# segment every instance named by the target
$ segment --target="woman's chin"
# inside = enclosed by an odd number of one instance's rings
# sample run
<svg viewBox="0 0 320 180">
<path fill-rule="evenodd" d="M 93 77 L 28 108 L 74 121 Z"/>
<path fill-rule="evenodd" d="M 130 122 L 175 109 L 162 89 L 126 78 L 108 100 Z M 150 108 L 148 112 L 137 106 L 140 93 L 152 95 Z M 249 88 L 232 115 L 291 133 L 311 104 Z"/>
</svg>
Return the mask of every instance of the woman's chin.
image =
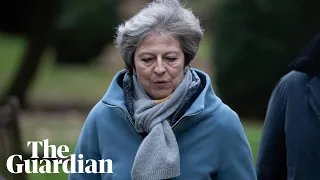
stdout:
<svg viewBox="0 0 320 180">
<path fill-rule="evenodd" d="M 170 94 L 171 96 L 171 91 L 167 90 L 160 90 L 162 91 L 154 92 L 152 97 L 156 100 L 162 99 L 168 97 Z"/>
</svg>

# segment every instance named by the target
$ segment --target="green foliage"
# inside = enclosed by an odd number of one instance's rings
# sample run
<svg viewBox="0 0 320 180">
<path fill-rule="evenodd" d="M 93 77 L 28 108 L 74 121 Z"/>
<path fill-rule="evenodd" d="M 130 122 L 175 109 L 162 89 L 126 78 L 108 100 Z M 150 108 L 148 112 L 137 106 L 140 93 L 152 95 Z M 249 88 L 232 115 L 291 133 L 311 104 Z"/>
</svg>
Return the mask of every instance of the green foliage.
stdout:
<svg viewBox="0 0 320 180">
<path fill-rule="evenodd" d="M 277 82 L 283 75 L 289 71 L 288 65 L 300 52 L 305 45 L 320 29 L 320 14 L 315 7 L 319 7 L 320 2 L 316 0 L 306 2 L 285 0 L 286 1 L 268 0 L 259 1 L 247 0 L 218 0 L 214 2 L 213 21 L 213 49 L 212 53 L 214 61 L 217 85 L 223 100 L 239 113 L 244 116 L 255 116 L 262 119 L 264 116 L 268 101 L 272 91 Z"/>
<path fill-rule="evenodd" d="M 32 104 L 48 102 L 53 103 L 63 104 L 71 102 L 76 102 L 80 103 L 79 98 L 81 98 L 81 105 L 93 104 L 103 96 L 113 76 L 119 69 L 119 67 L 108 67 L 101 65 L 96 65 L 81 67 L 83 66 L 74 66 L 54 67 L 54 58 L 50 52 L 45 52 L 41 58 L 41 64 L 37 76 L 32 85 L 28 90 L 28 98 Z M 26 47 L 26 39 L 16 36 L 10 36 L 0 33 L 0 95 L 2 95 L 8 87 L 21 62 L 22 57 Z"/>
<path fill-rule="evenodd" d="M 65 1 L 64 8 L 58 21 L 55 27 L 53 43 L 56 50 L 57 62 L 64 62 L 81 63 L 88 62 L 99 54 L 106 44 L 112 43 L 116 27 L 118 25 L 119 19 L 117 11 L 117 0 L 84 0 L 78 1 L 72 0 L 70 1 Z"/>
</svg>

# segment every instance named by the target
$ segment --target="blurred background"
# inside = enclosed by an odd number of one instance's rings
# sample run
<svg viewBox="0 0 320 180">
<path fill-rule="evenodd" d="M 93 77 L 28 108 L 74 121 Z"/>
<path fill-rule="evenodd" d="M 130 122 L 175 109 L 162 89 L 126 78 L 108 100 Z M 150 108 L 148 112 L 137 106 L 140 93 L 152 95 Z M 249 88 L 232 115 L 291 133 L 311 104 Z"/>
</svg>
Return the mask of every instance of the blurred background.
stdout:
<svg viewBox="0 0 320 180">
<path fill-rule="evenodd" d="M 116 72 L 124 68 L 124 64 L 114 43 L 115 28 L 121 23 L 140 10 L 149 0 L 50 0 L 46 1 L 38 0 L 13 0 L 1 2 L 0 8 L 0 151 L 0 175 L 12 178 L 6 171 L 5 163 L 7 154 L 23 154 L 26 158 L 30 155 L 31 149 L 27 147 L 27 141 L 40 141 L 48 138 L 53 145 L 68 145 L 72 154 L 80 131 L 88 113 L 104 94 Z M 255 159 L 257 152 L 265 113 L 269 98 L 274 87 L 280 78 L 289 71 L 288 64 L 297 57 L 307 42 L 320 31 L 320 14 L 318 10 L 320 6 L 320 0 L 302 0 L 298 1 L 286 0 L 204 0 L 190 1 L 182 0 L 200 19 L 206 35 L 200 46 L 199 52 L 190 66 L 203 70 L 211 76 L 215 91 L 222 99 L 226 103 L 239 114 L 252 149 Z M 67 179 L 67 174 L 24 174 L 18 175 L 13 179 L 25 179 L 34 180 Z"/>
</svg>

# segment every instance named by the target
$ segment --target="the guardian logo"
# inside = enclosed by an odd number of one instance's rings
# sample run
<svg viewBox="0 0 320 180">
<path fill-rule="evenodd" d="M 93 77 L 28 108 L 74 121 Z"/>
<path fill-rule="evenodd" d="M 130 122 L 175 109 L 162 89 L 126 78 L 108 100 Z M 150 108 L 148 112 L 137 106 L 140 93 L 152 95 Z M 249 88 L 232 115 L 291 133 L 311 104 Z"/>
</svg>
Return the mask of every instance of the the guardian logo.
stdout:
<svg viewBox="0 0 320 180">
<path fill-rule="evenodd" d="M 75 154 L 69 154 L 69 147 L 65 145 L 62 145 L 57 147 L 54 145 L 49 145 L 49 140 L 47 139 L 42 141 L 27 141 L 27 148 L 31 145 L 32 149 L 32 154 L 31 159 L 23 160 L 22 155 L 16 154 L 12 155 L 8 158 L 6 163 L 7 169 L 10 173 L 18 174 L 23 172 L 28 173 L 60 173 L 59 170 L 61 171 L 61 166 L 64 173 L 113 173 L 112 166 L 112 159 L 101 160 L 91 159 L 86 159 L 82 154 L 78 154 L 77 158 Z M 39 160 L 38 149 L 41 146 L 43 149 L 43 159 Z M 23 163 L 17 164 L 13 163 L 16 157 Z M 60 160 L 49 160 L 45 158 L 60 158 Z M 49 149 L 51 149 L 51 153 L 49 157 Z M 67 156 L 62 153 L 68 154 Z M 61 160 L 66 158 L 66 160 Z"/>
</svg>

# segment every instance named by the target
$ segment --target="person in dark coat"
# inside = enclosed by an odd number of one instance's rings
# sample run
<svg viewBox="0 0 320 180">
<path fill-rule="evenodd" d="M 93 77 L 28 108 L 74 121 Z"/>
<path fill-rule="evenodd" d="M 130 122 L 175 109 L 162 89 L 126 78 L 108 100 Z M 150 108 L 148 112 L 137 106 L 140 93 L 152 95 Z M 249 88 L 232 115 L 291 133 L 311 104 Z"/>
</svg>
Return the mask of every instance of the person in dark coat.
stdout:
<svg viewBox="0 0 320 180">
<path fill-rule="evenodd" d="M 311 40 L 296 59 L 289 65 L 291 71 L 282 77 L 274 89 L 268 105 L 262 136 L 258 153 L 256 168 L 257 176 L 258 180 L 320 180 L 320 34 L 319 34 Z"/>
</svg>

